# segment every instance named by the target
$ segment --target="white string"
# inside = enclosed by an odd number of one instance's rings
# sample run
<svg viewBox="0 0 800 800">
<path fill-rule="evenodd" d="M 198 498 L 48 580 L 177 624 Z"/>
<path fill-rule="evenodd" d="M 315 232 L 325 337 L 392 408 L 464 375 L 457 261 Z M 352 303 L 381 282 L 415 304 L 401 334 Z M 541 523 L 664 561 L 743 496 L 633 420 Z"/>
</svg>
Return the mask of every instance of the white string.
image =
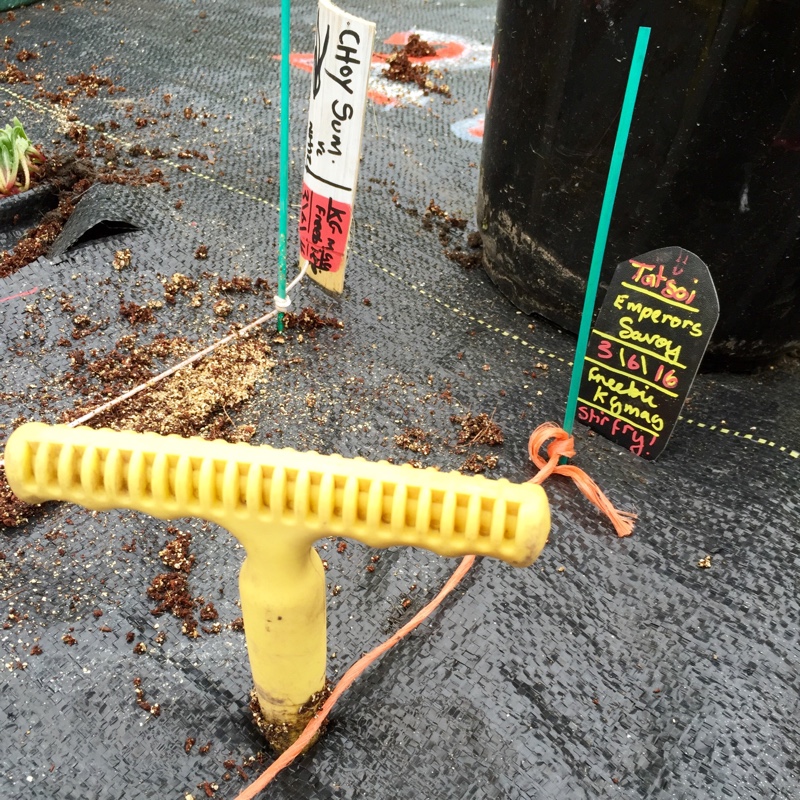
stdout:
<svg viewBox="0 0 800 800">
<path fill-rule="evenodd" d="M 309 263 L 305 263 L 302 269 L 287 287 L 286 292 L 286 297 L 282 299 L 275 297 L 276 308 L 238 330 L 219 340 L 158 375 L 151 378 L 120 396 L 107 402 L 78 418 L 66 424 L 70 427 L 75 427 L 95 417 L 103 412 L 132 397 L 189 365 L 199 360 L 219 347 L 245 335 L 253 329 L 261 325 L 276 315 L 283 308 L 287 308 L 292 304 L 287 292 L 295 287 L 306 274 Z M 4 457 L 0 462 L 0 468 L 4 467 Z M 279 299 L 286 304 L 282 306 L 278 303 Z"/>
</svg>

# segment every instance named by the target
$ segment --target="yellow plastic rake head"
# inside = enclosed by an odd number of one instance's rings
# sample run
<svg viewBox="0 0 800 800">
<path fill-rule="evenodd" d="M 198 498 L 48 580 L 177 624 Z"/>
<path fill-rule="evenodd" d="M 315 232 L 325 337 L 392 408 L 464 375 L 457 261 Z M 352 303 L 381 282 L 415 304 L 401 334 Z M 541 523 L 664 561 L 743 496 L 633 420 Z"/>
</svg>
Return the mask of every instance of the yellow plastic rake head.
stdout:
<svg viewBox="0 0 800 800">
<path fill-rule="evenodd" d="M 306 719 L 297 710 L 324 687 L 326 659 L 325 586 L 322 564 L 312 545 L 319 538 L 333 535 L 353 538 L 375 548 L 404 545 L 424 548 L 445 556 L 472 554 L 496 557 L 516 566 L 527 566 L 540 554 L 549 533 L 549 510 L 544 492 L 539 486 L 438 471 L 261 446 L 127 432 L 29 423 L 18 428 L 10 438 L 5 451 L 6 473 L 13 492 L 28 503 L 61 500 L 78 503 L 92 509 L 130 508 L 164 519 L 193 516 L 212 521 L 230 530 L 244 546 L 247 555 L 240 574 L 240 589 L 248 650 L 258 699 L 265 722 L 286 731 L 287 744 L 301 731 Z"/>
</svg>

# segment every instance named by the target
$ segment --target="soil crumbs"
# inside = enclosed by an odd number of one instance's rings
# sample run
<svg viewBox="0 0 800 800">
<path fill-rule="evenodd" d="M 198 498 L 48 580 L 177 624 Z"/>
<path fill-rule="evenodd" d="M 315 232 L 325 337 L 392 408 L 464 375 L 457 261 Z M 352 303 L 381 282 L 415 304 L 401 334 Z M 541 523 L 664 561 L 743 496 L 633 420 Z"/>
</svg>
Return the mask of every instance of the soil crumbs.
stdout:
<svg viewBox="0 0 800 800">
<path fill-rule="evenodd" d="M 152 580 L 147 590 L 147 596 L 158 603 L 150 612 L 155 616 L 168 612 L 182 621 L 181 633 L 190 638 L 195 638 L 199 636 L 196 611 L 203 622 L 212 622 L 212 626 L 200 626 L 202 631 L 208 634 L 219 633 L 221 626 L 217 621 L 218 613 L 212 602 L 206 602 L 203 597 L 193 597 L 189 590 L 189 573 L 195 561 L 195 556 L 189 553 L 192 537 L 190 533 L 181 531 L 173 526 L 169 526 L 166 531 L 174 536 L 159 553 L 162 562 L 171 571 L 156 575 Z"/>
<path fill-rule="evenodd" d="M 185 368 L 126 402 L 123 407 L 111 409 L 98 415 L 93 422 L 93 427 L 107 427 L 118 430 L 151 431 L 164 435 L 177 434 L 186 437 L 199 435 L 211 439 L 224 437 L 230 441 L 248 441 L 254 431 L 250 426 L 235 426 L 228 413 L 239 406 L 252 395 L 257 379 L 274 367 L 269 348 L 259 337 L 239 338 L 193 365 Z M 174 345 L 179 354 L 187 347 L 184 339 L 162 340 L 166 346 Z M 118 368 L 110 359 L 107 366 L 112 378 Z M 81 409 L 73 416 L 79 416 L 87 410 Z"/>
<path fill-rule="evenodd" d="M 460 415 L 453 415 L 450 419 L 453 424 L 460 426 L 457 438 L 456 452 L 467 453 L 469 448 L 482 445 L 494 447 L 504 444 L 504 436 L 500 427 L 485 413 L 474 415 L 470 413 Z M 495 469 L 499 460 L 496 455 L 471 452 L 467 456 L 460 468 L 459 472 L 478 474 Z"/>
<path fill-rule="evenodd" d="M 264 716 L 255 690 L 251 691 L 249 705 L 255 725 L 266 739 L 271 748 L 278 754 L 282 753 L 291 746 L 309 722 L 321 709 L 333 690 L 333 684 L 326 680 L 322 689 L 310 697 L 298 710 L 298 719 L 291 727 L 286 723 L 278 723 L 267 720 Z M 324 731 L 327 726 L 327 719 L 310 744 L 310 747 Z"/>
<path fill-rule="evenodd" d="M 389 80 L 397 82 L 414 83 L 421 88 L 426 95 L 432 92 L 441 94 L 447 97 L 451 96 L 448 85 L 443 83 L 435 83 L 442 78 L 441 72 L 433 71 L 426 63 L 413 63 L 410 59 L 436 55 L 436 50 L 428 43 L 421 39 L 418 34 L 412 34 L 404 47 L 398 49 L 386 59 L 387 67 L 382 74 Z"/>
<path fill-rule="evenodd" d="M 21 501 L 12 491 L 7 481 L 5 467 L 0 467 L 0 525 L 10 528 L 16 528 L 28 522 L 30 513 L 35 508 Z"/>
<path fill-rule="evenodd" d="M 248 441 L 256 431 L 253 425 L 235 425 L 229 414 L 252 396 L 257 380 L 274 367 L 269 348 L 259 336 L 235 340 L 191 367 L 187 367 L 121 404 L 97 415 L 92 422 L 92 427 L 118 430 L 153 431 L 165 435 L 174 433 L 185 437 L 198 436 L 208 439 L 223 438 L 231 442 Z M 70 355 L 76 369 L 65 376 L 66 388 L 73 394 L 86 396 L 80 407 L 63 415 L 61 423 L 78 418 L 109 398 L 117 396 L 154 376 L 156 359 L 184 356 L 190 345 L 182 336 L 172 340 L 160 335 L 154 342 L 138 347 L 131 346 L 136 337 L 123 337 L 111 352 L 88 363 L 82 351 L 73 351 Z M 25 524 L 36 508 L 18 499 L 8 485 L 4 469 L 0 467 L 0 524 L 11 529 Z"/>
<path fill-rule="evenodd" d="M 394 436 L 394 442 L 397 446 L 422 455 L 428 455 L 431 451 L 431 445 L 428 439 L 428 434 L 419 427 L 410 427 L 405 429 L 402 433 Z"/>
<path fill-rule="evenodd" d="M 451 416 L 451 423 L 460 425 L 461 429 L 458 434 L 458 444 L 463 446 L 480 444 L 493 445 L 503 444 L 504 438 L 501 428 L 485 413 L 474 415 L 470 413 Z"/>
</svg>

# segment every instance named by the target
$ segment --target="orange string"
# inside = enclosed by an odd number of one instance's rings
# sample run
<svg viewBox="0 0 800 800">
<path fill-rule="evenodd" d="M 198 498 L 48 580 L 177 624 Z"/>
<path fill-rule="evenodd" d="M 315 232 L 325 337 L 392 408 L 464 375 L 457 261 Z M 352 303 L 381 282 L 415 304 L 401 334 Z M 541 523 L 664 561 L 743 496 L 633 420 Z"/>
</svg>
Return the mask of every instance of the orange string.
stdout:
<svg viewBox="0 0 800 800">
<path fill-rule="evenodd" d="M 252 783 L 237 796 L 235 800 L 251 800 L 260 792 L 311 743 L 335 704 L 343 694 L 362 673 L 384 653 L 390 649 L 428 618 L 447 596 L 460 582 L 474 564 L 476 556 L 470 555 L 463 558 L 458 566 L 438 594 L 405 625 L 389 638 L 362 657 L 350 667 L 340 680 L 318 713 L 312 719 L 296 741 L 285 751 Z"/>
<path fill-rule="evenodd" d="M 394 646 L 429 617 L 445 598 L 460 582 L 475 563 L 475 555 L 465 557 L 434 599 L 393 635 L 354 663 L 345 673 L 319 711 L 311 720 L 296 741 L 285 751 L 255 780 L 237 796 L 235 800 L 252 800 L 286 767 L 294 761 L 310 744 L 321 728 L 336 703 L 361 674 L 382 655 Z M 531 459 L 540 471 L 530 482 L 540 484 L 552 474 L 559 474 L 571 478 L 589 500 L 609 517 L 620 537 L 631 535 L 636 514 L 618 511 L 589 476 L 575 465 L 558 465 L 561 457 L 572 458 L 575 454 L 573 437 L 554 423 L 545 423 L 535 430 L 529 439 L 529 452 Z M 547 447 L 548 461 L 541 458 L 540 451 L 549 440 L 553 440 Z"/>
<path fill-rule="evenodd" d="M 595 482 L 582 469 L 570 464 L 558 464 L 561 457 L 571 458 L 575 455 L 574 438 L 555 423 L 543 423 L 532 433 L 528 445 L 530 458 L 540 471 L 531 481 L 540 484 L 553 474 L 559 474 L 572 479 L 587 498 L 610 519 L 619 537 L 631 535 L 637 515 L 633 513 L 617 510 Z M 550 441 L 546 449 L 548 460 L 543 459 L 539 451 Z"/>
</svg>

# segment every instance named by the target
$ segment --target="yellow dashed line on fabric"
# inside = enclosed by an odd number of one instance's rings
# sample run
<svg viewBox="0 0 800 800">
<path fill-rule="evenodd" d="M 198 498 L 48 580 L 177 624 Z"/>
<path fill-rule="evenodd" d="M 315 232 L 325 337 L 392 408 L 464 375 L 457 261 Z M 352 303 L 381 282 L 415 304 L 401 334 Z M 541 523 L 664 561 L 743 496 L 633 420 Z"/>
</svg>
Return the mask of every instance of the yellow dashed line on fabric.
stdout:
<svg viewBox="0 0 800 800">
<path fill-rule="evenodd" d="M 279 206 L 272 202 L 264 198 L 254 195 L 243 190 L 222 182 L 216 178 L 202 172 L 198 172 L 191 169 L 187 171 L 180 170 L 183 174 L 190 175 L 214 184 L 228 191 L 270 207 L 277 211 L 279 210 Z M 160 159 L 160 161 L 173 167 L 178 170 L 183 165 L 173 162 L 168 159 Z M 294 218 L 291 214 L 290 217 Z"/>
<path fill-rule="evenodd" d="M 256 202 L 266 205 L 278 211 L 279 207 L 273 202 L 220 181 L 214 177 L 193 169 L 185 170 L 181 169 L 184 165 L 166 158 L 156 160 L 175 169 L 185 175 L 189 175 L 217 185 L 224 189 Z M 65 109 L 54 109 L 0 85 L 1 90 L 20 102 L 36 109 L 52 117 L 61 122 L 79 126 L 87 130 L 95 130 L 92 126 L 79 120 L 69 120 Z M 124 138 L 104 131 L 103 136 L 129 149 L 133 144 Z M 290 214 L 290 218 L 295 219 L 296 217 Z"/>
<path fill-rule="evenodd" d="M 65 109 L 61 109 L 60 115 L 57 110 L 22 95 L 5 86 L 0 85 L 0 90 L 22 103 L 40 111 L 45 114 L 59 119 L 63 117 L 65 122 L 70 121 L 66 119 L 67 113 Z"/>
<path fill-rule="evenodd" d="M 470 314 L 442 300 L 416 284 L 411 282 L 389 269 L 362 255 L 368 263 L 401 282 L 423 296 L 433 301 L 447 309 L 452 313 L 462 318 L 475 323 L 494 333 L 509 337 L 523 346 L 542 356 L 559 361 L 571 367 L 572 362 L 529 343 L 517 335 L 493 325 L 486 321 Z"/>
<path fill-rule="evenodd" d="M 572 366 L 573 362 L 536 346 L 513 334 L 451 305 L 387 268 L 380 265 L 370 259 L 364 258 L 371 264 L 390 276 L 447 309 L 459 317 L 475 323 L 494 333 L 509 337 L 524 347 L 550 359 Z M 761 445 L 772 447 L 796 459 L 800 459 L 800 451 L 794 450 L 763 438 L 756 438 L 751 434 L 745 434 L 712 424 L 711 425 L 679 416 L 678 419 L 694 426 L 745 439 Z M 245 198 L 278 210 L 278 206 L 271 201 L 222 182 L 212 176 L 192 170 L 179 170 L 180 164 L 165 158 L 160 161 L 183 173 L 206 181 Z M 4 86 L 0 86 L 0 91 L 27 105 L 61 121 L 76 123 L 66 119 L 66 111 L 61 112 L 24 96 Z M 110 139 L 128 147 L 133 146 L 123 138 L 110 134 L 104 134 Z M 83 128 L 92 129 L 87 124 L 77 121 Z M 296 215 L 290 214 L 290 218 L 296 219 Z"/>
<path fill-rule="evenodd" d="M 800 451 L 791 449 L 783 445 L 779 445 L 774 441 L 760 437 L 757 438 L 753 433 L 744 433 L 714 424 L 709 424 L 678 416 L 679 420 L 696 427 L 747 440 L 757 444 L 770 447 L 784 453 L 793 458 L 800 459 Z"/>
<path fill-rule="evenodd" d="M 418 285 L 410 282 L 391 270 L 369 259 L 365 259 L 371 264 L 425 297 L 435 302 L 460 317 L 476 323 L 493 332 L 509 337 L 523 346 L 541 355 L 551 359 L 560 361 L 571 367 L 572 362 L 529 343 L 517 335 L 493 325 L 458 308 L 438 298 Z M 757 439 L 751 434 L 745 434 L 712 424 L 698 422 L 679 415 L 678 419 L 699 428 L 705 428 L 723 434 L 731 434 L 737 437 L 751 440 L 755 443 L 770 446 L 794 458 L 800 458 L 800 452 L 762 438 Z"/>
</svg>

